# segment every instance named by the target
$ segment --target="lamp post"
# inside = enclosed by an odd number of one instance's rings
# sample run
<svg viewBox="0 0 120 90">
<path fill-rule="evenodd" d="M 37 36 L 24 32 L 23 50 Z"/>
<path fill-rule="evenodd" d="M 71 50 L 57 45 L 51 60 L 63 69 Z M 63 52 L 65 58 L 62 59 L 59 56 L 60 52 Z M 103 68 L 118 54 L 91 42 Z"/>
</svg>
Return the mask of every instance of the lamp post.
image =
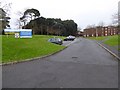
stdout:
<svg viewBox="0 0 120 90">
<path fill-rule="evenodd" d="M 95 28 L 96 32 L 96 38 L 98 35 L 97 28 Z"/>
</svg>

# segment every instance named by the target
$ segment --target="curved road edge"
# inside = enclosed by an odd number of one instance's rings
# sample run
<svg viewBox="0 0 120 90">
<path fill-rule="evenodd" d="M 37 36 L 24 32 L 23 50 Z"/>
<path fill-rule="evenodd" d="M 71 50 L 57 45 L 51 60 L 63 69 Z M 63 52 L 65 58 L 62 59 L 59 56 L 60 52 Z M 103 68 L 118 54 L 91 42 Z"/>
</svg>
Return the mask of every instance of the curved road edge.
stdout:
<svg viewBox="0 0 120 90">
<path fill-rule="evenodd" d="M 6 63 L 0 64 L 0 66 L 8 65 L 12 64 L 10 65 L 14 64 L 26 62 L 32 61 L 36 59 L 40 59 L 48 57 L 52 55 L 54 55 L 62 51 L 72 44 L 77 40 L 75 38 L 75 40 L 67 43 L 67 45 L 62 45 L 66 47 L 61 50 L 55 52 L 51 54 L 40 57 L 38 57 L 27 59 L 21 61 L 17 61 Z"/>
<path fill-rule="evenodd" d="M 27 59 L 21 61 L 17 61 L 6 63 L 0 64 L 0 66 L 9 65 L 20 63 L 32 61 L 38 59 L 40 59 L 45 58 L 58 53 L 62 51 L 68 47 L 67 45 L 66 47 L 61 50 L 55 52 L 51 54 L 40 57 L 38 57 Z"/>
<path fill-rule="evenodd" d="M 0 66 L 9 65 L 20 63 L 32 61 L 36 59 L 40 59 L 48 57 L 52 55 L 54 55 L 62 51 L 75 42 L 76 40 L 72 41 L 67 43 L 69 44 L 65 45 L 62 45 L 66 47 L 64 48 L 63 49 L 58 51 L 51 54 L 40 57 L 38 57 L 27 59 L 21 61 L 17 61 L 6 63 L 0 64 Z"/>
<path fill-rule="evenodd" d="M 112 55 L 115 57 L 119 60 L 120 60 L 120 57 L 107 48 L 98 42 L 96 43 L 107 51 Z"/>
</svg>

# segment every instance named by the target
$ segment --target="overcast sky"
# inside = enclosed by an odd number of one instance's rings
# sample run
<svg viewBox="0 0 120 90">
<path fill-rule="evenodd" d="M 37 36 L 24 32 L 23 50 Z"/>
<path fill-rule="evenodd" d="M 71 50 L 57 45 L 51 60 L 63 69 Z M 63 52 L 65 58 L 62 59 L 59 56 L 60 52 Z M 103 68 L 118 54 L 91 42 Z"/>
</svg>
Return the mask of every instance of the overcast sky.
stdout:
<svg viewBox="0 0 120 90">
<path fill-rule="evenodd" d="M 80 27 L 83 29 L 88 25 L 89 25 L 93 24 L 98 25 L 98 23 L 102 21 L 109 25 L 112 21 L 112 19 L 111 19 L 113 14 L 118 12 L 118 1 L 120 0 L 8 0 L 6 1 L 12 2 L 11 15 L 11 24 L 15 24 L 13 23 L 16 17 L 16 12 L 19 11 L 24 11 L 24 9 L 29 8 L 34 8 L 40 11 L 41 16 L 45 17 L 46 18 L 61 18 L 63 20 L 71 19 L 75 21 L 78 25 Z"/>
</svg>

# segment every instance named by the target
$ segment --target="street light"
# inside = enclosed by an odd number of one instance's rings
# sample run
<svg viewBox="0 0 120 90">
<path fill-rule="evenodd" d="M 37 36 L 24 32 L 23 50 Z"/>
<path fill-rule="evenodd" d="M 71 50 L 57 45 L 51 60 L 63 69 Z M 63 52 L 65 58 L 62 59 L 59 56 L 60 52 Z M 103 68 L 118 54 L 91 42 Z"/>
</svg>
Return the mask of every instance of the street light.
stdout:
<svg viewBox="0 0 120 90">
<path fill-rule="evenodd" d="M 96 38 L 98 35 L 97 28 L 95 28 L 96 30 Z"/>
</svg>

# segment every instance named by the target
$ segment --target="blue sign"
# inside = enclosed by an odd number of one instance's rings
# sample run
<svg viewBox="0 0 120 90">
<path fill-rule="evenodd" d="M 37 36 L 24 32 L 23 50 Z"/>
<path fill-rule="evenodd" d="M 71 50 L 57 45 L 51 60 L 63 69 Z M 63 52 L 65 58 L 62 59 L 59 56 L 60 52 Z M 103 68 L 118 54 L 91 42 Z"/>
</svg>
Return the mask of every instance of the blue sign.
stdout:
<svg viewBox="0 0 120 90">
<path fill-rule="evenodd" d="M 20 38 L 32 38 L 32 31 L 20 31 Z"/>
<path fill-rule="evenodd" d="M 9 33 L 14 34 L 15 34 L 15 38 L 16 37 L 20 36 L 20 38 L 32 38 L 32 29 L 6 29 L 4 30 L 6 34 L 11 34 Z"/>
<path fill-rule="evenodd" d="M 20 36 L 32 36 L 32 32 L 30 31 L 20 31 Z"/>
</svg>

